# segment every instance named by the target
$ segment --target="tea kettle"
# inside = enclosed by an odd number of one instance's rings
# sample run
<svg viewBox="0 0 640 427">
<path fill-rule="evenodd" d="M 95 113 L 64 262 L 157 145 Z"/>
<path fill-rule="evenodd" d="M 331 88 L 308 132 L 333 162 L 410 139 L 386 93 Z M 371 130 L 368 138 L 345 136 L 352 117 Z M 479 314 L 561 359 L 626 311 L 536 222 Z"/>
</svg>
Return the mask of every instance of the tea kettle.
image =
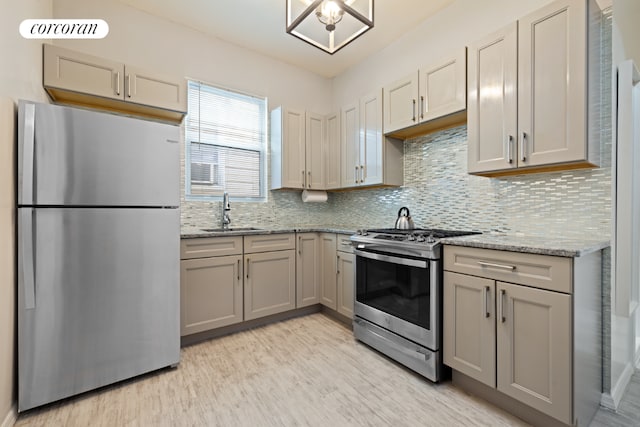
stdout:
<svg viewBox="0 0 640 427">
<path fill-rule="evenodd" d="M 409 209 L 406 207 L 401 207 L 398 213 L 398 217 L 395 224 L 395 229 L 403 229 L 410 230 L 415 228 L 415 225 L 410 215 Z"/>
</svg>

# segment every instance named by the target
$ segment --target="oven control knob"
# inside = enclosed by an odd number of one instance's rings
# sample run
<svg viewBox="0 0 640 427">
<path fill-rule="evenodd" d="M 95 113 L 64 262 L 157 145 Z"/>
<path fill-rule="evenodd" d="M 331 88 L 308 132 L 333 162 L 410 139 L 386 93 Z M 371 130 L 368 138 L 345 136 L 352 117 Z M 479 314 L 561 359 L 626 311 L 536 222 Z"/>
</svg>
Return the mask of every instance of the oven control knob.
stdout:
<svg viewBox="0 0 640 427">
<path fill-rule="evenodd" d="M 407 237 L 407 241 L 416 241 L 416 236 L 413 234 L 409 234 Z"/>
<path fill-rule="evenodd" d="M 432 236 L 434 235 L 430 235 L 426 238 L 426 242 L 429 243 L 435 243 L 436 241 L 436 239 Z"/>
<path fill-rule="evenodd" d="M 425 237 L 423 235 L 419 235 L 416 240 L 416 241 L 421 243 L 426 241 Z"/>
</svg>

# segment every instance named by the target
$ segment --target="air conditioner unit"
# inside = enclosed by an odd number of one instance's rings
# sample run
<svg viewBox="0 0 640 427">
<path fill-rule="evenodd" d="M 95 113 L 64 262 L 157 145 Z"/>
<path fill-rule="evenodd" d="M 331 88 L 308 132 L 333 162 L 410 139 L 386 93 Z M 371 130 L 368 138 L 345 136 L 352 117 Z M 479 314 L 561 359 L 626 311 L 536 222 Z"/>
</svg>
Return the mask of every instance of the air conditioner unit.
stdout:
<svg viewBox="0 0 640 427">
<path fill-rule="evenodd" d="M 207 163 L 191 162 L 191 181 L 193 184 L 210 185 L 214 185 L 218 184 L 218 164 L 211 163 Z"/>
</svg>

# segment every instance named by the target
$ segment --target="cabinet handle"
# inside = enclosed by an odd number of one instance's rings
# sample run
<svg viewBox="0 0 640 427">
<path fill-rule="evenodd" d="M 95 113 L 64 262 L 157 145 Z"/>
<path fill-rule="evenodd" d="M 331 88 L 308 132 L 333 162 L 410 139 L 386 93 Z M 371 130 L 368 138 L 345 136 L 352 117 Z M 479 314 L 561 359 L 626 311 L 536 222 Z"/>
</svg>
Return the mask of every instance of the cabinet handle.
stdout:
<svg viewBox="0 0 640 427">
<path fill-rule="evenodd" d="M 127 78 L 128 93 L 128 97 L 131 98 L 131 75 L 128 75 Z"/>
<path fill-rule="evenodd" d="M 424 119 L 425 103 L 424 95 L 423 97 L 421 94 L 421 103 L 420 107 L 421 109 L 420 118 L 423 119 Z"/>
<path fill-rule="evenodd" d="M 521 137 L 521 144 L 520 149 L 521 157 L 521 161 L 526 161 L 525 145 L 525 141 L 527 137 L 527 136 L 526 132 L 522 132 Z"/>
<path fill-rule="evenodd" d="M 508 162 L 509 164 L 513 163 L 512 152 L 513 137 L 512 135 L 508 135 L 507 146 L 507 156 Z"/>
<path fill-rule="evenodd" d="M 301 236 L 299 236 L 298 239 L 298 251 L 299 255 L 302 255 L 302 245 Z"/>
<path fill-rule="evenodd" d="M 412 99 L 412 104 L 413 102 L 412 109 L 412 115 L 413 113 L 412 121 L 415 122 L 416 120 L 416 99 Z"/>
<path fill-rule="evenodd" d="M 308 174 L 308 183 L 307 181 L 308 188 L 311 188 L 311 171 L 309 171 Z"/>
<path fill-rule="evenodd" d="M 116 74 L 116 84 L 117 82 L 116 89 L 116 93 L 119 97 L 120 93 L 120 73 L 119 70 Z"/>
<path fill-rule="evenodd" d="M 238 281 L 240 281 L 240 274 L 241 262 L 239 258 L 237 262 L 238 266 L 238 270 L 237 277 Z"/>
<path fill-rule="evenodd" d="M 501 323 L 504 323 L 506 320 L 505 314 L 504 303 L 506 292 L 503 288 L 500 291 L 500 305 L 499 303 L 500 313 Z"/>
<path fill-rule="evenodd" d="M 337 267 L 336 274 L 339 275 L 340 273 L 339 267 L 340 257 L 341 256 L 337 255 Z"/>
<path fill-rule="evenodd" d="M 355 184 L 359 183 L 358 182 L 358 166 L 355 166 L 355 175 L 354 173 Z"/>
<path fill-rule="evenodd" d="M 306 177 L 304 169 L 302 172 L 301 170 L 302 178 L 302 187 L 303 189 L 306 188 Z"/>
<path fill-rule="evenodd" d="M 490 316 L 488 299 L 490 294 L 490 287 L 486 286 L 483 291 L 483 310 L 485 314 L 485 318 L 489 318 Z"/>
<path fill-rule="evenodd" d="M 512 271 L 516 270 L 516 266 L 511 265 L 507 265 L 491 263 L 482 261 L 477 261 L 477 265 L 478 264 L 483 267 L 490 267 Z"/>
<path fill-rule="evenodd" d="M 365 169 L 364 165 L 360 165 L 360 183 L 364 183 L 364 179 Z"/>
<path fill-rule="evenodd" d="M 249 279 L 249 273 L 250 269 L 249 268 L 250 264 L 250 260 L 251 259 L 247 258 L 247 265 L 246 278 Z"/>
</svg>

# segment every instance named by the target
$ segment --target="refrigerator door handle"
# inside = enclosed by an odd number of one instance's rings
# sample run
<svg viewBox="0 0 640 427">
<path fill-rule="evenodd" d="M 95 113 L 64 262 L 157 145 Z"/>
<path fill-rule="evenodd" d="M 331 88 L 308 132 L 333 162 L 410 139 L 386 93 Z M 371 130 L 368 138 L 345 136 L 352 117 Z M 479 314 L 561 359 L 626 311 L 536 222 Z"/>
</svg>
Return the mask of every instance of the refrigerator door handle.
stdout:
<svg viewBox="0 0 640 427">
<path fill-rule="evenodd" d="M 23 147 L 22 182 L 21 195 L 22 195 L 20 203 L 24 205 L 33 204 L 33 190 L 34 160 L 35 138 L 35 104 L 26 104 L 24 112 L 24 132 Z"/>
<path fill-rule="evenodd" d="M 33 251 L 33 220 L 34 208 L 21 208 L 21 232 L 22 262 L 25 309 L 35 309 L 35 269 Z"/>
</svg>

